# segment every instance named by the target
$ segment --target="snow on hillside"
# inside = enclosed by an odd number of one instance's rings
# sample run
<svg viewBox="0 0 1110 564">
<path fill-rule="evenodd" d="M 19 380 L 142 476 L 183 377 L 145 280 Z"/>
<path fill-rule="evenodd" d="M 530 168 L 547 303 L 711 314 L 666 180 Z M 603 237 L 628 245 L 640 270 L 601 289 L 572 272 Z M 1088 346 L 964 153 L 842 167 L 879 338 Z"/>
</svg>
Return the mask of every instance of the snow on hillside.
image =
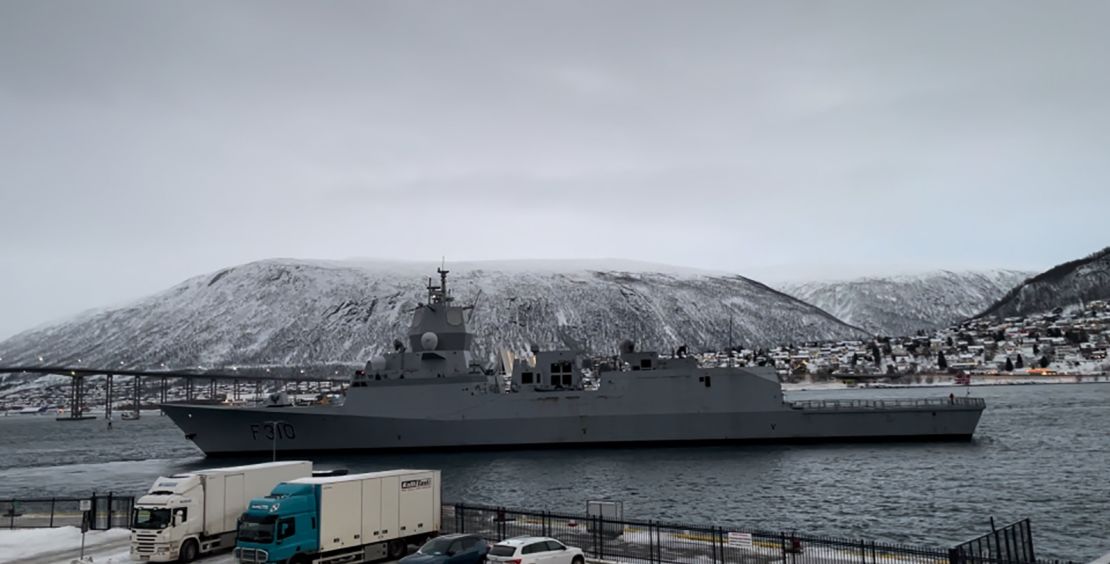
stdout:
<svg viewBox="0 0 1110 564">
<path fill-rule="evenodd" d="M 1024 282 L 1007 293 L 989 307 L 983 306 L 981 316 L 1003 317 L 1022 316 L 1050 311 L 1058 307 L 1076 306 L 1089 301 L 1110 299 L 1110 246 L 1089 256 L 1059 265 Z"/>
<path fill-rule="evenodd" d="M 269 365 L 307 366 L 335 362 L 360 364 L 404 334 L 417 301 L 423 299 L 427 276 L 435 276 L 435 264 L 364 261 L 307 261 L 282 259 L 256 262 L 193 278 L 167 290 L 123 307 L 93 313 L 68 322 L 20 334 L 0 344 L 0 354 L 7 364 L 36 363 L 40 355 L 50 364 L 117 365 L 155 369 L 164 363 L 170 368 Z M 621 262 L 626 269 L 605 269 L 606 260 L 450 263 L 449 287 L 461 303 L 478 302 L 471 325 L 479 351 L 489 353 L 499 347 L 522 349 L 531 343 L 562 348 L 576 345 L 611 353 L 622 339 L 633 339 L 643 347 L 668 351 L 684 343 L 696 350 L 727 346 L 730 315 L 735 343 L 749 346 L 808 340 L 860 337 L 860 331 L 809 305 L 746 278 L 640 263 Z"/>
<path fill-rule="evenodd" d="M 931 330 L 945 327 L 976 315 L 1012 288 L 1021 283 L 1033 273 L 1019 271 L 1001 270 L 955 272 L 942 270 L 919 274 L 882 277 L 868 277 L 842 281 L 814 282 L 783 284 L 782 291 L 823 309 L 845 322 L 882 335 L 910 335 L 919 330 Z"/>
</svg>

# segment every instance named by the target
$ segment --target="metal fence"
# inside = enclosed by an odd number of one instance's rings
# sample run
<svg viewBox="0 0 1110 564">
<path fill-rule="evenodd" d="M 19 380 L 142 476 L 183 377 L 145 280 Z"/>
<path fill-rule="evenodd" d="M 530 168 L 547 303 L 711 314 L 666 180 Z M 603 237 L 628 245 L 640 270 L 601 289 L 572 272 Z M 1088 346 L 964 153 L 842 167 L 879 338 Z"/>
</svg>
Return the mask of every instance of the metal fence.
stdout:
<svg viewBox="0 0 1110 564">
<path fill-rule="evenodd" d="M 91 497 L 77 498 L 0 499 L 0 528 L 41 528 L 70 526 L 81 527 L 85 512 L 81 510 L 81 502 L 86 501 L 89 506 L 89 528 L 93 530 L 103 530 L 120 527 L 129 528 L 131 511 L 134 503 L 134 497 L 113 495 L 99 496 L 94 493 Z"/>
<path fill-rule="evenodd" d="M 991 522 L 992 532 L 966 542 L 952 549 L 950 557 L 953 564 L 1006 564 L 1036 562 L 1030 520 L 1025 519 L 1006 526 L 1001 529 L 996 528 L 992 517 Z"/>
<path fill-rule="evenodd" d="M 991 522 L 992 532 L 949 549 L 785 532 L 775 532 L 729 527 L 667 523 L 650 520 L 636 520 L 458 504 L 443 504 L 441 532 L 478 534 L 493 542 L 524 535 L 550 536 L 582 549 L 590 559 L 637 564 L 758 564 L 772 562 L 801 564 L 1049 564 L 1035 559 L 1030 521 L 1026 519 L 999 529 Z M 31 528 L 81 526 L 84 515 L 80 502 L 88 502 L 90 529 L 129 528 L 134 496 L 95 495 L 84 498 L 0 499 L 0 528 Z"/>
<path fill-rule="evenodd" d="M 694 562 L 710 564 L 781 562 L 792 564 L 849 564 L 898 563 L 947 564 L 950 552 L 944 548 L 931 548 L 791 533 L 629 520 L 613 520 L 595 516 L 523 511 L 500 508 L 462 505 L 444 505 L 442 527 L 447 532 L 479 534 L 494 542 L 522 535 L 552 536 L 580 548 L 592 559 L 637 563 L 677 564 Z"/>
</svg>

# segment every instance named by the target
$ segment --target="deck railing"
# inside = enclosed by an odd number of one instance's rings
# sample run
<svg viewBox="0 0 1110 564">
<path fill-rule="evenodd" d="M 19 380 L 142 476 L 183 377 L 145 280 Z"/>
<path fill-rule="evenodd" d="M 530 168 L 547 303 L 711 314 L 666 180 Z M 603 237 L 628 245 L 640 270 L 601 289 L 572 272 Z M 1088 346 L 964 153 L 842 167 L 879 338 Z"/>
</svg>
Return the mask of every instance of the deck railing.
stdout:
<svg viewBox="0 0 1110 564">
<path fill-rule="evenodd" d="M 973 397 L 952 397 L 947 398 L 890 399 L 857 399 L 847 400 L 825 399 L 803 400 L 787 402 L 792 408 L 799 409 L 851 410 L 872 409 L 929 409 L 957 407 L 962 408 L 985 408 L 985 399 Z"/>
</svg>

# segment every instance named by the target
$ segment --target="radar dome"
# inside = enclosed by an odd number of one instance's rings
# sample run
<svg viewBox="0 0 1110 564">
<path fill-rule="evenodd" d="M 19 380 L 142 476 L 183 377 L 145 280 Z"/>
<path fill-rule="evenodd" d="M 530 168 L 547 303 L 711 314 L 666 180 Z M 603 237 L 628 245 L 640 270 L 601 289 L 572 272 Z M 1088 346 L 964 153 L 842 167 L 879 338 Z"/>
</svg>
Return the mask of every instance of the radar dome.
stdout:
<svg viewBox="0 0 1110 564">
<path fill-rule="evenodd" d="M 372 371 L 379 372 L 385 369 L 386 365 L 386 360 L 384 356 L 379 355 L 372 357 L 370 364 Z"/>
<path fill-rule="evenodd" d="M 433 332 L 428 331 L 424 333 L 421 337 L 421 344 L 424 350 L 435 350 L 438 344 L 438 336 Z"/>
</svg>

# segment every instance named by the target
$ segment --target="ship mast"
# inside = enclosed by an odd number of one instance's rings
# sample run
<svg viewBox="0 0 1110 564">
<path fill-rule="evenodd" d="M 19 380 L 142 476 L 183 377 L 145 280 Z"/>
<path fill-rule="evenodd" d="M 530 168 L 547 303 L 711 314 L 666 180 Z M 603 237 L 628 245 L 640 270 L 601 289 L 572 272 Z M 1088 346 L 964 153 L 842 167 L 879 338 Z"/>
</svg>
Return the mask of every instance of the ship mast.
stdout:
<svg viewBox="0 0 1110 564">
<path fill-rule="evenodd" d="M 449 271 L 442 268 L 438 268 L 437 271 L 440 275 L 441 281 L 440 290 L 442 294 L 442 298 L 445 303 L 453 299 L 448 296 L 447 283 L 447 275 Z"/>
<path fill-rule="evenodd" d="M 437 271 L 440 276 L 440 286 L 433 285 L 431 277 L 428 279 L 428 283 L 426 287 L 428 291 L 428 300 L 429 304 L 433 304 L 446 303 L 454 300 L 448 295 L 447 286 L 447 275 L 449 271 L 438 267 Z"/>
</svg>

